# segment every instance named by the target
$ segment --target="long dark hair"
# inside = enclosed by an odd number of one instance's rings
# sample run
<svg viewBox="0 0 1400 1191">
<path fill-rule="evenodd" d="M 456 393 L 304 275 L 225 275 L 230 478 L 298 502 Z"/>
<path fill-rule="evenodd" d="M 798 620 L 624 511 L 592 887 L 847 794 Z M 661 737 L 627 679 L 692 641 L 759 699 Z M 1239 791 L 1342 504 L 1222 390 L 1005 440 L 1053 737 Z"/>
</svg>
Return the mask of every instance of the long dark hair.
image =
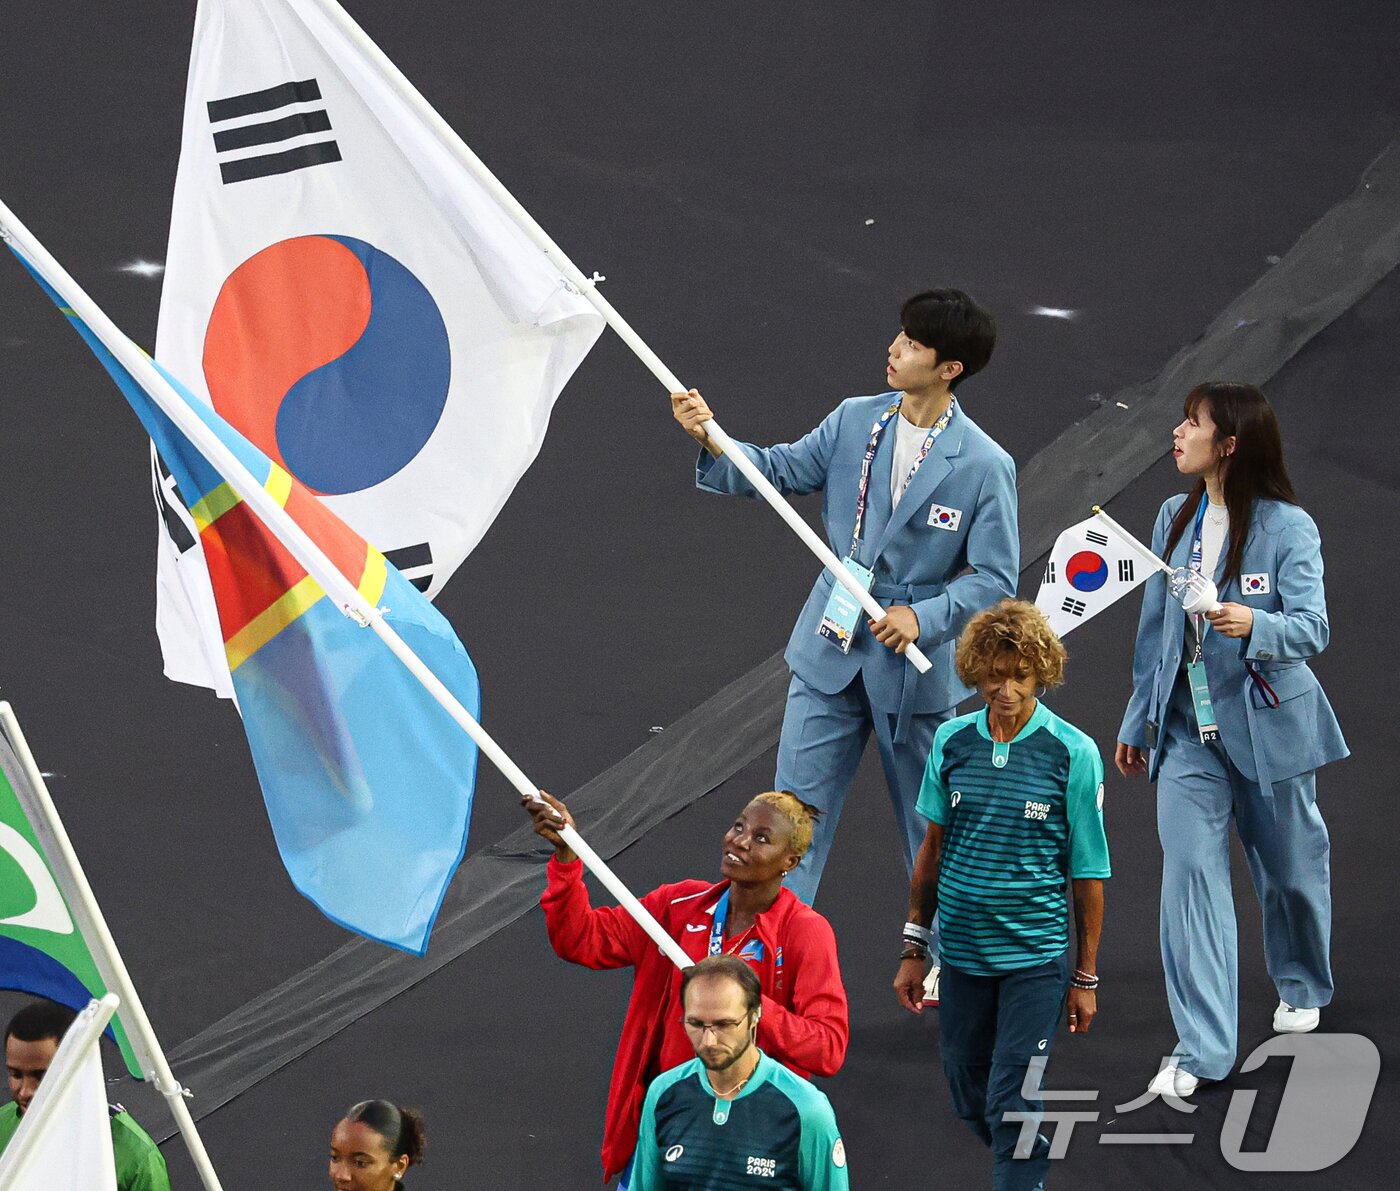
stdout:
<svg viewBox="0 0 1400 1191">
<path fill-rule="evenodd" d="M 1197 385 L 1184 401 L 1184 415 L 1190 419 L 1204 403 L 1216 428 L 1217 444 L 1233 436 L 1237 439 L 1233 453 L 1222 460 L 1220 472 L 1229 519 L 1229 547 L 1223 581 L 1238 577 L 1255 502 L 1260 499 L 1271 499 L 1294 505 L 1299 504 L 1285 465 L 1277 418 L 1262 391 L 1254 385 L 1236 382 L 1208 382 Z M 1163 558 L 1168 558 L 1188 527 L 1192 526 L 1207 485 L 1203 477 L 1197 481 L 1171 523 Z"/>
</svg>

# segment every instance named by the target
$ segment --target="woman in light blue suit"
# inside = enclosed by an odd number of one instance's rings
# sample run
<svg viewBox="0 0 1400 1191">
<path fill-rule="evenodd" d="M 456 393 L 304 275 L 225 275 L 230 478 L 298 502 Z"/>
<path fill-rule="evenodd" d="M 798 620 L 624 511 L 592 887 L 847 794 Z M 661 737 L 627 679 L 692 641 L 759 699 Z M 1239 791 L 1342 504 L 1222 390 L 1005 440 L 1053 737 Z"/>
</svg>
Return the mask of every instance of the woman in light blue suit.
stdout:
<svg viewBox="0 0 1400 1191">
<path fill-rule="evenodd" d="M 1201 1082 L 1224 1079 L 1235 1063 L 1238 1028 L 1236 925 L 1230 883 L 1229 824 L 1236 823 L 1262 910 L 1266 965 L 1280 996 L 1273 1027 L 1282 1033 L 1311 1031 L 1331 998 L 1329 837 L 1315 799 L 1315 769 L 1348 753 L 1332 710 L 1307 662 L 1326 647 L 1329 635 L 1319 534 L 1312 519 L 1299 507 L 1284 463 L 1277 421 L 1262 392 L 1250 384 L 1212 383 L 1197 386 L 1186 399 L 1184 421 L 1173 430 L 1173 454 L 1180 473 L 1198 478 L 1190 493 L 1169 499 L 1158 513 L 1151 548 L 1172 566 L 1190 569 L 1216 582 L 1221 604 L 1205 616 L 1187 616 L 1159 571 L 1145 588 L 1134 661 L 1134 688 L 1120 731 L 1115 760 L 1124 776 L 1144 774 L 1158 782 L 1158 826 L 1164 854 L 1160 931 L 1169 1005 L 1179 1037 L 1173 1056 L 1149 1086 L 1156 1093 L 1189 1096 Z"/>
<path fill-rule="evenodd" d="M 934 731 L 971 692 L 952 667 L 955 642 L 970 616 L 1014 592 L 1019 566 L 1015 472 L 1012 460 L 953 399 L 953 388 L 988 362 L 996 328 L 989 314 L 959 290 L 931 290 L 908 299 L 901 312 L 901 331 L 888 349 L 887 392 L 845 400 L 812 431 L 795 442 L 766 448 L 739 445 L 780 492 L 799 494 L 822 492 L 822 516 L 832 550 L 872 571 L 871 595 L 889 611 L 879 622 L 858 623 L 844 639 L 819 632 L 833 587 L 833 577 L 823 570 L 797 620 L 785 653 L 792 675 L 779 747 L 775 785 L 824 810 L 809 851 L 787 882 L 809 904 L 814 898 L 847 789 L 873 728 L 901 834 L 906 869 L 910 871 L 927 826 L 914 808 Z M 752 497 L 752 487 L 709 441 L 702 424 L 712 416 L 699 392 L 672 394 L 675 417 L 702 446 L 696 482 L 703 491 Z M 933 665 L 922 677 L 900 653 L 915 641 Z"/>
</svg>

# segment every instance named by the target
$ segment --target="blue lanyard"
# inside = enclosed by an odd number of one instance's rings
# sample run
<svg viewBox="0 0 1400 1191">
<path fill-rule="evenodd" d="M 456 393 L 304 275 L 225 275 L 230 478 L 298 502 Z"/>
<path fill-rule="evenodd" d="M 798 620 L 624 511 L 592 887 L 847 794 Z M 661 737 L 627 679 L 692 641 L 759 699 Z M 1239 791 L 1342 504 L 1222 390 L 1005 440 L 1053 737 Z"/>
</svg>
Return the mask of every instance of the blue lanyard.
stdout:
<svg viewBox="0 0 1400 1191">
<path fill-rule="evenodd" d="M 863 459 L 857 495 L 855 523 L 849 556 L 857 559 L 867 502 L 870 472 L 878 447 L 881 434 L 889 422 L 902 406 L 902 396 L 885 410 L 872 428 Z M 912 466 L 901 487 L 901 495 L 911 482 L 935 442 L 948 425 L 956 409 L 955 398 L 930 429 Z"/>
<path fill-rule="evenodd" d="M 1204 518 L 1208 503 L 1208 496 L 1203 494 L 1200 505 L 1195 519 L 1190 559 L 1190 566 L 1192 571 L 1198 574 L 1202 571 L 1203 552 L 1202 541 L 1202 533 Z"/>
<path fill-rule="evenodd" d="M 709 942 L 708 955 L 713 956 L 722 954 L 724 929 L 729 899 L 729 890 L 727 886 L 715 906 L 713 923 Z"/>
</svg>

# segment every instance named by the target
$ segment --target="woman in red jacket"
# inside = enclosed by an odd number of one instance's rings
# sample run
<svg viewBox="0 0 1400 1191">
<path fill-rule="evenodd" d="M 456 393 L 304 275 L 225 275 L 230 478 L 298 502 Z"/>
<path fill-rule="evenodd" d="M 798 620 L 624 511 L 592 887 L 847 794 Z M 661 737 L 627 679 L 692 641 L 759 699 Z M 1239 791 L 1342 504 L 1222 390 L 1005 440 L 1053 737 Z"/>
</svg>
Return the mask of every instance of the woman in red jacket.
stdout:
<svg viewBox="0 0 1400 1191">
<path fill-rule="evenodd" d="M 840 976 L 834 935 L 827 920 L 782 886 L 810 844 L 815 811 L 789 793 L 762 793 L 745 807 L 724 837 L 718 884 L 695 879 L 662 886 L 640 899 L 662 926 L 696 962 L 710 954 L 734 954 L 748 962 L 759 976 L 763 995 L 757 1042 L 765 1053 L 802 1075 L 831 1076 L 843 1065 L 849 1037 L 847 999 Z M 522 798 L 537 833 L 556 847 L 547 869 L 547 887 L 541 899 L 550 940 L 559 957 L 595 969 L 635 967 L 634 984 L 612 1074 L 602 1152 L 605 1180 L 629 1169 L 647 1086 L 656 1075 L 694 1057 L 678 1012 L 681 970 L 657 948 L 625 910 L 617 907 L 592 908 L 583 879 L 583 866 L 555 829 L 574 820 L 562 802 L 546 794 L 543 802 Z"/>
</svg>

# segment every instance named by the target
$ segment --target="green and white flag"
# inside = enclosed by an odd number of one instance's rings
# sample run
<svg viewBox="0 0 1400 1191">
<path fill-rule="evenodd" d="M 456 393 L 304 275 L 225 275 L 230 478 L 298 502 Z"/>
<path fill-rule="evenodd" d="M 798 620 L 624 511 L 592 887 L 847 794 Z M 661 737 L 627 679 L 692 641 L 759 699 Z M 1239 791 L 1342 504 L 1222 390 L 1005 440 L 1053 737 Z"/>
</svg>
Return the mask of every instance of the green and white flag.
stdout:
<svg viewBox="0 0 1400 1191">
<path fill-rule="evenodd" d="M 44 997 L 79 1011 L 111 989 L 112 979 L 104 974 L 100 938 L 85 914 L 44 811 L 36 784 L 43 781 L 24 743 L 12 733 L 8 704 L 0 706 L 0 830 L 0 986 Z M 112 1018 L 110 1029 L 130 1073 L 139 1080 L 153 1068 L 133 1044 L 117 1016 Z"/>
</svg>

